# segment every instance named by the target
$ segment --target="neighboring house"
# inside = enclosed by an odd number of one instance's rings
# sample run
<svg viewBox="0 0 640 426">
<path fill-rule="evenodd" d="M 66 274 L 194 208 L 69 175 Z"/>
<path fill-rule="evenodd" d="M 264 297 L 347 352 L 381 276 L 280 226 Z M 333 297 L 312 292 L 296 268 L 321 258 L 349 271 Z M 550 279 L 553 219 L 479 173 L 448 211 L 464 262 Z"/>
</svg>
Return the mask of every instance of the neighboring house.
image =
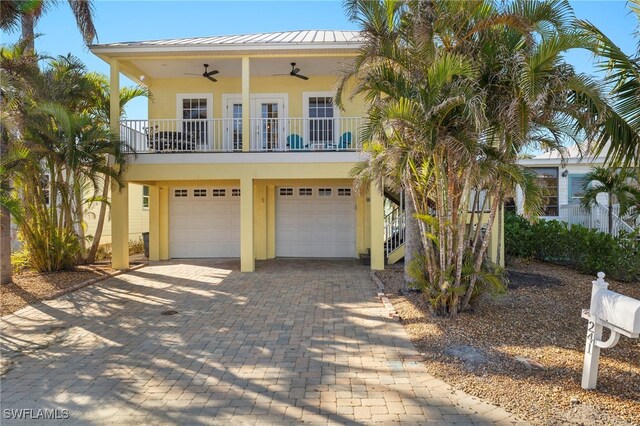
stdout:
<svg viewBox="0 0 640 426">
<path fill-rule="evenodd" d="M 128 240 L 137 242 L 141 239 L 143 232 L 148 232 L 149 226 L 149 205 L 148 188 L 141 185 L 129 184 L 129 204 L 131 207 L 129 210 L 129 235 Z M 96 202 L 85 212 L 84 217 L 86 225 L 85 235 L 93 236 L 95 232 L 99 214 L 100 207 L 100 203 Z M 111 244 L 111 225 L 109 209 L 107 207 L 107 214 L 104 224 L 100 244 L 105 245 Z M 13 220 L 11 223 L 11 242 L 12 251 L 16 251 L 20 250 L 21 244 L 18 237 L 18 227 Z M 91 245 L 91 241 L 87 241 L 87 247 Z"/>
<path fill-rule="evenodd" d="M 361 44 L 360 33 L 353 31 L 295 31 L 275 33 L 103 44 L 90 46 L 92 52 L 111 65 L 111 93 L 118 93 L 120 73 L 150 88 L 149 119 L 122 120 L 118 129 L 122 137 L 135 151 L 125 177 L 130 184 L 149 186 L 150 259 L 240 257 L 241 271 L 254 271 L 256 260 L 287 257 L 354 258 L 370 252 L 371 269 L 384 269 L 386 242 L 400 231 L 400 221 L 385 224 L 385 196 L 373 188 L 360 194 L 354 190 L 351 169 L 362 159 L 360 129 L 365 108 L 362 99 L 348 99 L 343 111 L 334 106 L 334 91 L 341 71 L 351 63 Z M 126 191 L 112 194 L 112 229 L 113 267 L 128 267 L 128 253 L 125 246 L 131 228 L 130 212 L 134 207 Z M 396 204 L 400 197 L 386 194 Z"/>
<path fill-rule="evenodd" d="M 128 202 L 129 208 L 129 235 L 128 240 L 136 242 L 140 240 L 143 232 L 148 232 L 149 226 L 149 203 L 148 188 L 142 185 L 130 184 L 128 186 L 129 198 Z M 94 235 L 99 214 L 100 207 L 100 203 L 94 203 L 84 217 L 87 227 L 85 232 L 89 235 Z M 107 208 L 107 212 L 100 241 L 100 245 L 104 245 L 111 244 L 111 224 L 109 208 Z"/>
<path fill-rule="evenodd" d="M 563 157 L 556 149 L 546 152 L 529 159 L 521 159 L 519 163 L 535 172 L 539 177 L 539 182 L 544 190 L 544 202 L 542 219 L 566 221 L 570 224 L 578 224 L 608 233 L 607 211 L 608 207 L 608 196 L 604 193 L 599 194 L 597 198 L 597 205 L 588 211 L 580 207 L 586 175 L 594 167 L 603 166 L 606 158 L 606 150 L 599 156 L 592 155 L 589 151 L 581 150 L 575 145 L 566 149 Z M 629 231 L 633 229 L 615 215 L 614 234 L 621 230 Z M 522 213 L 522 191 L 517 191 L 515 202 L 517 212 Z M 615 214 L 618 206 L 613 206 Z"/>
</svg>

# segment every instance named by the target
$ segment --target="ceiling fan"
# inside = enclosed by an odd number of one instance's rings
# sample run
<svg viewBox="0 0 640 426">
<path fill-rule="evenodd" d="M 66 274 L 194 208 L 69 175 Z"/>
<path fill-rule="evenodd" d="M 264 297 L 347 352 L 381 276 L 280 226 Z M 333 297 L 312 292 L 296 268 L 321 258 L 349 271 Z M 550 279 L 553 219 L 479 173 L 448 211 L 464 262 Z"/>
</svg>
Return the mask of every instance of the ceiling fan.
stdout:
<svg viewBox="0 0 640 426">
<path fill-rule="evenodd" d="M 288 73 L 288 75 L 302 79 L 303 80 L 307 80 L 310 78 L 301 74 L 300 73 L 300 69 L 296 68 L 296 64 L 295 62 L 291 62 L 291 69 L 290 73 Z M 287 74 L 273 74 L 276 75 L 287 75 Z"/>
<path fill-rule="evenodd" d="M 218 80 L 212 77 L 212 76 L 217 74 L 220 72 L 217 70 L 208 71 L 209 64 L 203 64 L 204 68 L 204 72 L 202 74 L 190 73 L 185 73 L 183 74 L 190 75 L 201 75 L 206 78 L 213 82 L 217 81 Z"/>
</svg>

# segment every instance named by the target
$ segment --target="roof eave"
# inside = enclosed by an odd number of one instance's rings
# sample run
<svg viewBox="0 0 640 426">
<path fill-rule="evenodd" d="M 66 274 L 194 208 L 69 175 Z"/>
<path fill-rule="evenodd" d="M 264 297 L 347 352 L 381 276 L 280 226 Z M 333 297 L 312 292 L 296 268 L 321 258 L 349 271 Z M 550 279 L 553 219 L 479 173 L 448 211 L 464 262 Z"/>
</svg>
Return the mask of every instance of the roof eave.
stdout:
<svg viewBox="0 0 640 426">
<path fill-rule="evenodd" d="M 301 43 L 281 45 L 268 43 L 264 43 L 248 45 L 214 45 L 192 46 L 177 45 L 163 46 L 133 45 L 111 46 L 113 45 L 90 45 L 89 50 L 93 53 L 99 56 L 125 56 L 133 54 L 159 54 L 210 53 L 223 52 L 227 54 L 231 52 L 245 53 L 270 51 L 279 52 L 306 50 L 315 51 L 333 51 L 338 50 L 355 52 L 363 45 L 360 42 L 356 43 L 315 43 Z"/>
</svg>

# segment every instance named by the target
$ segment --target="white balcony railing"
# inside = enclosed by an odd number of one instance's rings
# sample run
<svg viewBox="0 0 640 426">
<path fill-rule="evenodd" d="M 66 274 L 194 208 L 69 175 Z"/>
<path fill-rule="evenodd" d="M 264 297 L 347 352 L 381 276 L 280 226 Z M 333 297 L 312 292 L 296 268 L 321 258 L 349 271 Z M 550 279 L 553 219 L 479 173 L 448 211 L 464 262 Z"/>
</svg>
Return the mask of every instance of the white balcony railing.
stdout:
<svg viewBox="0 0 640 426">
<path fill-rule="evenodd" d="M 353 151 L 360 150 L 362 145 L 359 135 L 361 117 L 339 118 L 250 118 L 250 134 L 247 141 L 242 132 L 242 119 L 199 119 L 191 120 L 169 119 L 141 120 L 121 120 L 120 136 L 127 151 L 139 153 L 224 152 L 243 152 L 243 143 L 248 142 L 251 152 L 283 151 Z"/>
</svg>

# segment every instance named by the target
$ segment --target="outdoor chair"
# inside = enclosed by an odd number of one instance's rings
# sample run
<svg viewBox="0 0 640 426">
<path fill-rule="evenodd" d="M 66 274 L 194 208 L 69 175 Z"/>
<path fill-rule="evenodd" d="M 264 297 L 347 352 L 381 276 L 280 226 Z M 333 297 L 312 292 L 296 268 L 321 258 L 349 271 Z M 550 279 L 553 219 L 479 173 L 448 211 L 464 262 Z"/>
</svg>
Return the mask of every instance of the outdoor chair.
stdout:
<svg viewBox="0 0 640 426">
<path fill-rule="evenodd" d="M 309 146 L 305 146 L 303 138 L 297 134 L 292 134 L 288 136 L 287 137 L 287 147 L 291 150 L 301 150 L 306 148 Z"/>
<path fill-rule="evenodd" d="M 344 133 L 343 133 L 339 140 L 338 145 L 338 150 L 344 150 L 351 149 L 352 147 L 352 133 L 348 131 Z"/>
</svg>

